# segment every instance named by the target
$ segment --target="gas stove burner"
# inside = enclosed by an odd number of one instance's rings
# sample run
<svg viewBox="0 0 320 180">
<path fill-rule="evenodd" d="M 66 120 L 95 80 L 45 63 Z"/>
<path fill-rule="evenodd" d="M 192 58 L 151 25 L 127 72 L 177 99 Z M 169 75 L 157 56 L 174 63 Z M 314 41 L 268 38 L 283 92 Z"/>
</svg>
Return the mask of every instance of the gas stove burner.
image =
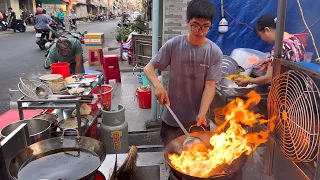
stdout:
<svg viewBox="0 0 320 180">
<path fill-rule="evenodd" d="M 206 178 L 209 180 L 209 179 L 216 180 L 242 180 L 242 170 L 240 169 L 239 171 L 235 172 L 232 176 L 228 177 L 211 178 Z M 201 178 L 184 179 L 186 178 L 178 177 L 178 175 L 172 171 L 171 170 L 169 176 L 168 180 L 198 180 Z"/>
</svg>

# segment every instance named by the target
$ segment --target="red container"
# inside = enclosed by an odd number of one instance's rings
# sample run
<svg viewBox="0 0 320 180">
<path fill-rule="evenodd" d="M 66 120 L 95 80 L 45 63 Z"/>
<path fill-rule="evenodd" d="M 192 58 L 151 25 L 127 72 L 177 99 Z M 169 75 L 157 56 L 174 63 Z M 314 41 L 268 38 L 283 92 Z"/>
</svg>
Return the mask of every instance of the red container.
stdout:
<svg viewBox="0 0 320 180">
<path fill-rule="evenodd" d="M 94 98 L 90 104 L 88 104 L 91 108 L 93 113 L 98 107 L 98 105 L 100 102 L 98 98 L 95 99 Z"/>
<path fill-rule="evenodd" d="M 294 36 L 298 38 L 305 47 L 307 46 L 307 40 L 309 36 L 309 34 L 307 33 L 297 33 L 299 34 L 294 34 Z"/>
<path fill-rule="evenodd" d="M 53 74 L 60 74 L 64 77 L 63 78 L 69 77 L 70 75 L 70 64 L 66 62 L 58 62 L 60 63 L 55 63 L 51 64 L 52 75 Z"/>
<path fill-rule="evenodd" d="M 136 91 L 138 95 L 138 97 L 139 107 L 143 109 L 150 109 L 151 107 L 151 90 L 143 91 L 145 90 L 139 90 L 139 88 L 137 88 Z"/>
<path fill-rule="evenodd" d="M 97 133 L 97 129 L 98 121 L 96 120 L 94 124 L 88 129 L 86 136 L 89 137 L 96 139 L 98 139 Z"/>
<path fill-rule="evenodd" d="M 102 85 L 102 96 L 104 108 L 106 106 L 110 108 L 111 108 L 111 104 L 112 94 L 113 87 L 110 85 Z M 92 94 L 93 94 L 97 95 L 99 100 L 100 100 L 100 89 L 99 91 L 100 87 L 98 85 L 94 90 L 93 88 Z"/>
</svg>

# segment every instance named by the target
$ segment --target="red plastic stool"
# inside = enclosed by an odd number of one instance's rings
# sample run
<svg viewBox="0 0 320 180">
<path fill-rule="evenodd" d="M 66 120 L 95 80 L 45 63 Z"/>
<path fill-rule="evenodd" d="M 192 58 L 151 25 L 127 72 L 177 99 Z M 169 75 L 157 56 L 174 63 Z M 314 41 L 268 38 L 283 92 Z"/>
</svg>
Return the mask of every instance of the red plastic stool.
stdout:
<svg viewBox="0 0 320 180">
<path fill-rule="evenodd" d="M 102 58 L 100 57 L 103 57 L 103 50 L 101 49 L 97 50 L 89 50 L 89 56 L 88 63 L 90 67 L 92 64 L 99 65 L 100 63 L 101 61 L 102 63 Z"/>
<path fill-rule="evenodd" d="M 117 83 L 118 82 L 121 83 L 121 75 L 119 65 L 118 59 L 117 55 L 106 55 L 104 56 L 103 69 L 104 79 L 107 85 L 110 79 L 115 79 Z"/>
</svg>

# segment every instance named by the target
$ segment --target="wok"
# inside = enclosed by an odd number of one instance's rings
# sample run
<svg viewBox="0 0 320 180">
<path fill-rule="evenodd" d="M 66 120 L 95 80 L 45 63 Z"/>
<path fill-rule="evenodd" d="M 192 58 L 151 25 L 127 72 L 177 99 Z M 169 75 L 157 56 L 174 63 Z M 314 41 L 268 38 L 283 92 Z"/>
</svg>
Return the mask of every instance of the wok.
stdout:
<svg viewBox="0 0 320 180">
<path fill-rule="evenodd" d="M 72 180 L 76 179 L 87 180 L 93 177 L 104 160 L 106 155 L 106 148 L 102 143 L 92 138 L 80 136 L 77 130 L 77 136 L 64 136 L 65 129 L 63 132 L 61 137 L 53 138 L 38 142 L 27 147 L 20 151 L 9 163 L 9 173 L 12 179 L 22 179 L 26 180 L 31 179 L 59 179 Z"/>
<path fill-rule="evenodd" d="M 170 166 L 174 174 L 176 174 L 181 177 L 187 179 L 197 180 L 210 179 L 215 179 L 220 180 L 227 179 L 231 177 L 243 167 L 247 160 L 247 156 L 243 153 L 240 157 L 236 159 L 229 165 L 225 164 L 217 167 L 212 173 L 212 176 L 208 178 L 193 177 L 185 174 L 176 170 L 171 164 L 171 160 L 167 156 L 172 153 L 177 153 L 182 151 L 183 143 L 186 138 L 185 134 L 175 139 L 167 145 L 164 151 L 165 160 L 168 165 Z M 202 140 L 207 147 L 208 148 L 213 148 L 210 144 L 210 139 L 214 133 L 215 132 L 211 132 L 205 131 L 207 132 L 195 132 L 190 134 L 190 135 L 198 137 Z"/>
</svg>

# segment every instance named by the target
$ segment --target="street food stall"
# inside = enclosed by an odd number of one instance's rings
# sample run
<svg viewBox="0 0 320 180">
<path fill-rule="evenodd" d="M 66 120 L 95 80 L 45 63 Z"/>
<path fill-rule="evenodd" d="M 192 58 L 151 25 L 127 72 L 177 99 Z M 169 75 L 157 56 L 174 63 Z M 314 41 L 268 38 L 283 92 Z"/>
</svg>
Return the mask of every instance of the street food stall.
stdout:
<svg viewBox="0 0 320 180">
<path fill-rule="evenodd" d="M 320 101 L 320 72 L 297 64 L 281 60 L 281 47 L 284 22 L 284 5 L 286 1 L 282 0 L 279 4 L 277 38 L 274 66 L 274 78 L 268 94 L 259 93 L 254 85 L 247 88 L 229 87 L 230 80 L 227 76 L 239 73 L 239 67 L 232 59 L 225 57 L 223 68 L 228 73 L 222 81 L 217 84 L 217 94 L 224 98 L 226 106 L 222 107 L 223 120 L 215 132 L 203 130 L 194 132 L 189 129 L 190 136 L 199 137 L 206 147 L 195 146 L 188 150 L 183 149 L 187 135 L 181 136 L 172 141 L 160 152 L 137 152 L 137 147 L 131 145 L 129 153 L 108 152 L 107 145 L 126 151 L 130 148 L 122 146 L 120 139 L 126 135 L 127 131 L 119 131 L 106 135 L 115 137 L 110 141 L 100 142 L 93 132 L 96 127 L 97 119 L 106 109 L 104 126 L 113 120 L 123 128 L 128 128 L 124 116 L 124 106 L 118 105 L 118 111 L 110 111 L 110 104 L 104 100 L 101 89 L 96 91 L 101 85 L 101 75 L 76 75 L 65 78 L 67 83 L 63 80 L 48 80 L 48 85 L 43 82 L 21 79 L 19 85 L 20 91 L 25 95 L 18 100 L 19 117 L 22 121 L 11 124 L 0 132 L 3 138 L 0 144 L 0 179 L 36 179 L 40 177 L 48 179 L 106 179 L 177 180 L 212 179 L 219 180 L 292 179 L 320 179 L 319 149 Z M 44 109 L 44 112 L 25 122 L 23 109 Z M 266 109 L 252 109 L 252 104 L 258 104 L 262 98 L 267 99 Z M 263 156 L 255 155 L 262 148 Z M 266 117 L 262 115 L 263 110 L 268 112 Z M 106 132 L 109 127 L 102 127 Z"/>
</svg>

